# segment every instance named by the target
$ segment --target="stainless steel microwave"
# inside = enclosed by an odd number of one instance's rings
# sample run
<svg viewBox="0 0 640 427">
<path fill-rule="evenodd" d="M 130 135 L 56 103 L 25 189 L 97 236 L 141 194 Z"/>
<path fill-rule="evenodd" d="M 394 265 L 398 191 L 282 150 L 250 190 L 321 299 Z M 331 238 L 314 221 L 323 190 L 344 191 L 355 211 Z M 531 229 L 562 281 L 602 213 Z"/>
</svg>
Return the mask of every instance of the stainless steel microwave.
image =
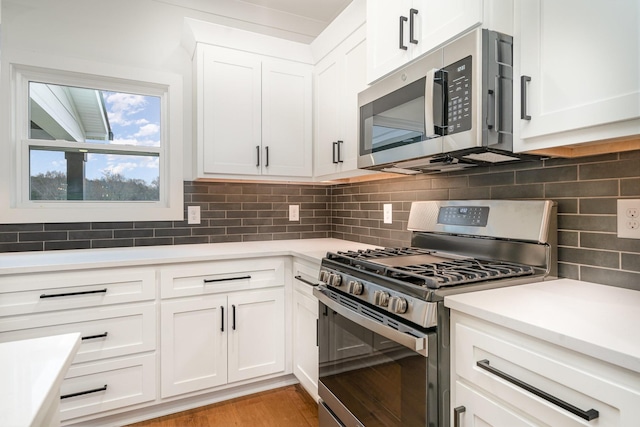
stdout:
<svg viewBox="0 0 640 427">
<path fill-rule="evenodd" d="M 378 82 L 359 94 L 358 99 L 360 125 L 358 167 L 389 172 L 409 173 L 432 172 L 460 169 L 479 165 L 518 161 L 523 156 L 513 154 L 513 37 L 484 29 L 476 29 Z"/>
</svg>

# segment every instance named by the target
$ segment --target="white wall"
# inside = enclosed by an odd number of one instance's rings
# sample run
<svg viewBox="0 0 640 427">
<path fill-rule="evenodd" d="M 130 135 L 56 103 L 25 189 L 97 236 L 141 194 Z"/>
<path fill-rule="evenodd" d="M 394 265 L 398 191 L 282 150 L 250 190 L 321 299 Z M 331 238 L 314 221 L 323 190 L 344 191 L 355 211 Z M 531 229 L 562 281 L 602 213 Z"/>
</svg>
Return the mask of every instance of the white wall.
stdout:
<svg viewBox="0 0 640 427">
<path fill-rule="evenodd" d="M 267 22 L 259 22 L 263 17 L 249 14 L 245 21 L 238 21 L 222 15 L 236 11 L 240 2 L 229 0 L 215 0 L 216 13 L 204 13 L 159 0 L 2 0 L 2 21 L 0 39 L 2 55 L 0 92 L 1 98 L 9 97 L 8 63 L 25 55 L 36 58 L 40 55 L 82 60 L 102 64 L 106 67 L 119 66 L 174 73 L 182 75 L 184 92 L 184 140 L 184 180 L 192 179 L 192 149 L 195 136 L 193 132 L 191 58 L 181 45 L 184 17 L 222 24 L 284 37 L 286 32 L 270 28 Z M 7 125 L 9 112 L 2 111 L 1 126 Z M 7 132 L 1 132 L 2 138 L 10 138 Z"/>
</svg>

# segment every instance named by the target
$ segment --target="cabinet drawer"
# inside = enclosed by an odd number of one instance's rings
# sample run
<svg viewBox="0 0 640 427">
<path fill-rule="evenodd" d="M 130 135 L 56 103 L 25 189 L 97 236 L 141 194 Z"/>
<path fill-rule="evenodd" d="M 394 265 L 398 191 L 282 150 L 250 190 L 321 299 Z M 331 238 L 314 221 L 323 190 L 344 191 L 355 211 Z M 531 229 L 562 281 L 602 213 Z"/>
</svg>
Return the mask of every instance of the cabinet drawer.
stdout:
<svg viewBox="0 0 640 427">
<path fill-rule="evenodd" d="M 300 292 L 306 295 L 311 296 L 315 299 L 312 294 L 313 286 L 319 284 L 318 276 L 320 268 L 320 265 L 313 265 L 294 260 L 293 267 L 294 279 L 293 286 L 295 291 Z"/>
<path fill-rule="evenodd" d="M 635 424 L 633 411 L 640 400 L 640 374 L 633 372 L 555 345 L 484 322 L 474 319 L 466 324 L 458 320 L 465 316 L 451 315 L 454 322 L 455 348 L 453 364 L 457 378 L 465 380 L 504 402 L 509 407 L 518 409 L 547 425 L 578 426 L 593 425 L 630 426 Z M 566 403 L 583 413 L 596 410 L 598 417 L 589 422 L 567 408 Z M 536 393 L 538 389 L 548 395 L 548 400 Z M 456 396 L 455 405 L 465 405 Z"/>
<path fill-rule="evenodd" d="M 155 269 L 148 269 L 134 268 L 130 269 L 104 269 L 100 270 L 4 276 L 0 276 L 0 316 L 6 316 L 44 312 L 149 300 L 155 299 Z"/>
<path fill-rule="evenodd" d="M 161 289 L 161 298 L 199 295 L 251 289 L 256 289 L 277 286 L 283 286 L 285 281 L 285 261 L 280 258 L 263 258 L 254 259 L 185 264 L 163 268 L 160 273 Z"/>
<path fill-rule="evenodd" d="M 155 304 L 151 303 L 146 304 L 106 307 L 24 316 L 19 316 L 7 318 L 0 318 L 0 342 L 5 342 L 54 335 L 75 332 L 80 332 L 83 338 L 81 345 L 75 358 L 74 363 L 98 360 L 103 358 L 119 356 L 145 351 L 154 350 L 156 345 L 155 321 Z"/>
<path fill-rule="evenodd" d="M 156 394 L 156 358 L 155 354 L 144 355 L 95 363 L 71 366 L 61 386 L 61 403 L 60 408 L 62 421 L 89 415 L 95 415 L 99 413 L 153 400 Z"/>
</svg>

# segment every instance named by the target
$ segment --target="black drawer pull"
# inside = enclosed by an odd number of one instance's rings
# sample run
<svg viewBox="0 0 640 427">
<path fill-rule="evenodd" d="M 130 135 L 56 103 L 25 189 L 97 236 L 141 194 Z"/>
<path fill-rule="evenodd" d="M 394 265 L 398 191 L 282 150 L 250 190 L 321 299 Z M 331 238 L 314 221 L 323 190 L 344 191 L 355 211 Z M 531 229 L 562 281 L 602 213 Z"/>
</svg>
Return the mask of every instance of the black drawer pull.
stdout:
<svg viewBox="0 0 640 427">
<path fill-rule="evenodd" d="M 477 366 L 513 384 L 559 407 L 570 412 L 575 415 L 588 421 L 594 420 L 599 417 L 599 413 L 596 409 L 591 409 L 584 411 L 554 396 L 528 384 L 491 366 L 489 360 L 486 359 L 477 361 Z"/>
<path fill-rule="evenodd" d="M 221 312 L 221 332 L 224 332 L 224 319 L 225 321 L 224 312 L 224 306 L 220 306 Z"/>
<path fill-rule="evenodd" d="M 81 340 L 85 340 L 101 338 L 106 338 L 108 334 L 108 332 L 106 332 L 102 334 L 93 335 L 89 336 L 85 336 L 81 338 Z"/>
<path fill-rule="evenodd" d="M 228 281 L 229 281 L 249 279 L 252 277 L 249 275 L 245 275 L 247 276 L 242 276 L 234 277 L 219 279 L 204 279 L 204 283 L 210 283 Z"/>
<path fill-rule="evenodd" d="M 102 387 L 98 388 L 84 391 L 80 392 L 63 395 L 61 395 L 60 399 L 65 399 L 79 396 L 98 392 L 105 391 L 107 390 L 107 386 L 106 384 Z"/>
<path fill-rule="evenodd" d="M 319 285 L 319 283 L 314 283 L 303 278 L 299 275 L 295 276 L 294 277 L 294 278 L 304 283 L 309 285 L 314 286 L 314 287 Z"/>
<path fill-rule="evenodd" d="M 107 289 L 105 287 L 105 289 L 89 291 L 84 291 L 68 293 L 52 294 L 44 294 L 40 295 L 40 299 L 49 298 L 62 297 L 73 296 L 91 294 L 102 293 L 106 293 Z"/>
</svg>

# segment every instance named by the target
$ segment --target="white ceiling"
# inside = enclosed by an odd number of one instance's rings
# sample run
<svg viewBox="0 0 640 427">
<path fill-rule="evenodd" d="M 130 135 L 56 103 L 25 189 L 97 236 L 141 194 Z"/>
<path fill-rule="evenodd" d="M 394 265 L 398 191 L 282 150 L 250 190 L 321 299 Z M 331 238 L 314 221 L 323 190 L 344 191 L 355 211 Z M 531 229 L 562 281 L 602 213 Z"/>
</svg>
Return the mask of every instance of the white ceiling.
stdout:
<svg viewBox="0 0 640 427">
<path fill-rule="evenodd" d="M 269 9 L 303 17 L 323 23 L 325 27 L 342 12 L 347 5 L 353 0 L 242 0 L 242 2 L 249 3 Z"/>
<path fill-rule="evenodd" d="M 301 42 L 309 43 L 326 28 L 329 23 L 336 18 L 353 0 L 154 0 L 187 9 L 201 16 L 196 18 L 260 32 Z"/>
</svg>

